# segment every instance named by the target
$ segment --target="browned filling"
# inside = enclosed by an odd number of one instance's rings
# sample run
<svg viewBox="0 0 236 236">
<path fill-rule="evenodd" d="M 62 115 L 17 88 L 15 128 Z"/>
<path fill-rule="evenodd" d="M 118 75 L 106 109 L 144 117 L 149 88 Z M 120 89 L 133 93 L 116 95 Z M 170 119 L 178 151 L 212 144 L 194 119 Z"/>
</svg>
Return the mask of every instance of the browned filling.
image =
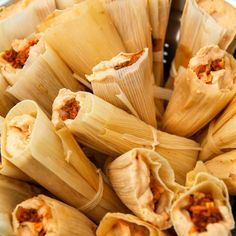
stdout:
<svg viewBox="0 0 236 236">
<path fill-rule="evenodd" d="M 114 66 L 114 69 L 117 70 L 121 69 L 125 67 L 131 66 L 132 65 L 140 58 L 143 53 L 143 51 L 142 51 L 140 52 L 139 52 L 135 54 L 132 55 L 129 60 L 126 61 L 118 64 Z"/>
<path fill-rule="evenodd" d="M 20 224 L 24 222 L 28 222 L 35 223 L 35 228 L 38 232 L 38 236 L 44 236 L 46 235 L 46 231 L 45 233 L 42 223 L 43 217 L 38 215 L 38 214 L 37 210 L 32 208 L 28 209 L 22 207 L 18 207 L 16 213 L 16 218 Z"/>
<path fill-rule="evenodd" d="M 75 119 L 79 111 L 79 103 L 75 98 L 71 98 L 73 99 L 68 100 L 62 108 L 60 109 L 59 114 L 60 119 L 64 121 L 68 119 L 73 119 L 71 120 Z"/>
<path fill-rule="evenodd" d="M 195 71 L 197 75 L 200 80 L 207 84 L 212 84 L 213 77 L 211 73 L 209 72 L 214 71 L 218 71 L 225 68 L 225 61 L 223 57 L 222 59 L 218 59 L 210 62 L 209 64 L 205 65 L 200 65 L 197 67 L 196 67 L 194 71 Z"/>
<path fill-rule="evenodd" d="M 37 39 L 31 39 L 33 40 L 29 40 L 28 44 L 24 48 L 17 52 L 12 48 L 4 52 L 3 56 L 2 56 L 4 60 L 5 60 L 11 64 L 12 66 L 12 67 L 20 69 L 25 65 L 26 60 L 27 60 L 29 55 L 30 47 L 38 43 L 39 40 Z"/>
<path fill-rule="evenodd" d="M 164 192 L 165 191 L 163 187 L 162 188 L 151 173 L 150 180 L 150 188 L 153 195 L 154 210 L 156 213 L 158 206 L 159 201 L 161 197 L 161 196 Z"/>
<path fill-rule="evenodd" d="M 187 207 L 185 209 L 189 212 L 193 225 L 191 229 L 190 228 L 190 233 L 197 232 L 203 232 L 207 231 L 207 225 L 210 224 L 216 223 L 223 220 L 222 214 L 221 214 L 219 210 L 215 205 L 214 200 L 211 193 L 196 192 L 196 193 L 190 195 L 189 198 L 189 203 Z"/>
</svg>

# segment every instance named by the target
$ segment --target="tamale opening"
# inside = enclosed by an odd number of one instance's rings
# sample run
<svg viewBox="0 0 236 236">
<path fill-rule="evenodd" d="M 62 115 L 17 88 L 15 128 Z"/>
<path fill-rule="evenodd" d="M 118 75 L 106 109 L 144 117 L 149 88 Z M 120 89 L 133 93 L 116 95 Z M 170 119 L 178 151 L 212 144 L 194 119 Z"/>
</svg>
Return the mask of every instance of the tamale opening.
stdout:
<svg viewBox="0 0 236 236">
<path fill-rule="evenodd" d="M 59 116 L 62 121 L 64 121 L 70 119 L 74 120 L 76 117 L 79 111 L 80 105 L 79 107 L 79 102 L 75 99 L 77 98 L 72 98 L 65 101 L 64 102 L 64 103 L 62 107 L 60 108 L 59 112 Z"/>
<path fill-rule="evenodd" d="M 29 144 L 34 124 L 36 119 L 34 115 L 30 114 L 22 114 L 24 115 L 19 115 L 14 117 L 10 119 L 7 125 L 6 144 L 6 150 L 10 156 L 17 156 L 24 151 Z"/>
<path fill-rule="evenodd" d="M 109 230 L 104 236 L 120 235 L 133 236 L 131 235 L 140 236 L 148 236 L 149 234 L 149 233 L 148 229 L 143 226 L 139 225 L 119 219 L 116 223 L 115 221 L 112 226 L 111 226 Z"/>
<path fill-rule="evenodd" d="M 53 233 L 54 229 L 50 226 L 50 221 L 52 217 L 52 213 L 49 206 L 47 206 L 45 202 L 42 200 L 35 200 L 34 204 L 36 205 L 33 207 L 25 207 L 19 206 L 16 210 L 15 214 L 15 218 L 18 224 L 16 229 L 17 231 L 17 235 L 21 236 L 28 235 L 32 235 L 44 236 L 49 233 Z"/>
</svg>

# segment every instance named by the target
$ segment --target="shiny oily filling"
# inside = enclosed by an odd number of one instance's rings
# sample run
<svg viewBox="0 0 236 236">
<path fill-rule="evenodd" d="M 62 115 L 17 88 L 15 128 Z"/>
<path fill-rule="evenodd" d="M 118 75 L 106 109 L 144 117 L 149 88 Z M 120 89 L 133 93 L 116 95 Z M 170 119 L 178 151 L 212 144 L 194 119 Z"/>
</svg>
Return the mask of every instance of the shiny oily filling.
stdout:
<svg viewBox="0 0 236 236">
<path fill-rule="evenodd" d="M 37 44 L 39 40 L 37 39 L 32 39 L 28 41 L 27 45 L 22 48 L 21 50 L 17 51 L 12 48 L 8 50 L 6 50 L 2 56 L 3 59 L 7 61 L 7 62 L 11 64 L 11 66 L 17 69 L 20 69 L 24 67 L 25 63 L 29 56 L 30 48 L 31 47 Z"/>
<path fill-rule="evenodd" d="M 29 208 L 29 209 L 19 206 L 17 209 L 16 214 L 16 218 L 21 226 L 18 226 L 24 228 L 24 224 L 27 223 L 32 224 L 34 225 L 34 229 L 37 233 L 38 236 L 44 236 L 46 235 L 46 231 L 43 226 L 43 215 L 39 215 L 37 210 L 33 208 Z"/>
<path fill-rule="evenodd" d="M 208 231 L 207 230 L 207 225 L 217 223 L 223 220 L 223 217 L 217 206 L 215 205 L 214 200 L 211 193 L 196 192 L 196 193 L 190 195 L 188 200 L 189 204 L 183 209 L 187 210 L 190 216 L 191 220 L 193 224 L 192 228 L 190 229 L 190 233 L 199 232 L 199 233 Z"/>
<path fill-rule="evenodd" d="M 132 235 L 139 236 L 147 236 L 149 235 L 149 231 L 143 226 L 138 225 L 134 223 L 127 222 L 123 220 L 120 220 L 116 222 L 106 234 L 105 236 L 119 236 L 123 235 L 128 236 L 134 236 Z"/>
<path fill-rule="evenodd" d="M 74 120 L 76 117 L 79 111 L 80 105 L 79 107 L 79 102 L 74 98 L 71 99 L 66 101 L 64 105 L 60 108 L 59 112 L 59 116 L 62 121 L 64 121 L 70 119 Z"/>
<path fill-rule="evenodd" d="M 130 66 L 137 62 L 142 55 L 144 51 L 140 51 L 142 52 L 139 52 L 135 54 L 132 55 L 129 59 L 130 60 L 125 61 L 114 66 L 114 69 L 117 70 L 122 69 L 122 68 Z"/>
<path fill-rule="evenodd" d="M 201 65 L 197 66 L 194 70 L 198 77 L 201 81 L 207 84 L 212 84 L 213 80 L 213 76 L 211 72 L 218 71 L 224 69 L 225 69 L 225 62 L 224 58 L 220 59 L 217 59 L 213 61 L 212 61 L 206 65 Z"/>
</svg>

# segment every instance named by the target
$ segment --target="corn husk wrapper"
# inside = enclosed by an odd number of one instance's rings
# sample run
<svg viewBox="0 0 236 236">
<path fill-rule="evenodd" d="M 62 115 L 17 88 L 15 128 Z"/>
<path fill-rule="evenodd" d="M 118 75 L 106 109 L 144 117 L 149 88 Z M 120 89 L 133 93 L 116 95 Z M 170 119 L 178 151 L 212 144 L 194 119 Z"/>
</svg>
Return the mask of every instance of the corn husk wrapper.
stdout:
<svg viewBox="0 0 236 236">
<path fill-rule="evenodd" d="M 8 114 L 4 122 L 2 137 L 2 155 L 33 179 L 63 201 L 81 210 L 92 219 L 97 222 L 109 211 L 124 211 L 125 209 L 118 199 L 108 188 L 103 181 L 101 174 L 97 174 L 96 178 L 99 179 L 99 183 L 95 190 L 89 183 L 92 181 L 83 177 L 74 167 L 75 160 L 72 161 L 79 152 L 70 140 L 62 138 L 62 142 L 55 132 L 54 128 L 50 121 L 35 102 L 29 100 L 25 100 L 17 104 Z M 25 117 L 29 117 L 33 120 L 35 118 L 33 127 L 28 125 L 28 130 L 32 129 L 29 140 L 23 147 L 19 142 L 19 138 L 15 142 L 13 135 L 14 126 L 10 127 L 13 118 L 19 120 L 16 127 L 22 124 L 27 127 L 27 119 L 24 124 Z M 91 167 L 85 167 L 84 172 L 91 173 Z M 82 156 L 81 166 L 85 166 L 86 164 Z M 110 201 L 105 201 L 104 196 L 105 194 L 110 195 L 105 197 L 110 199 Z M 79 162 L 81 157 L 77 156 Z M 24 136 L 24 133 L 19 134 Z M 66 152 L 67 156 L 63 153 Z M 20 146 L 22 148 L 16 148 Z M 16 134 L 14 130 L 14 135 Z"/>
<path fill-rule="evenodd" d="M 10 162 L 1 155 L 1 152 L 0 154 L 0 174 L 3 175 L 17 179 L 25 181 L 30 181 L 30 178 L 20 170 L 16 167 Z M 0 137 L 1 139 L 2 134 L 2 130 L 4 119 L 4 118 L 0 116 Z M 1 144 L 1 140 L 0 139 L 0 144 Z"/>
<path fill-rule="evenodd" d="M 41 190 L 33 186 L 27 184 L 23 182 L 16 180 L 0 175 L 0 200 L 2 204 L 1 203 L 0 210 L 0 235 L 14 236 L 16 234 L 14 234 L 11 222 L 11 214 L 16 205 L 22 201 L 26 199 L 34 196 L 40 193 Z"/>
<path fill-rule="evenodd" d="M 146 222 L 141 220 L 137 217 L 133 215 L 128 214 L 116 213 L 107 213 L 102 220 L 99 225 L 97 229 L 96 234 L 98 236 L 109 236 L 118 234 L 121 235 L 128 235 L 147 236 L 168 236 L 169 234 L 161 231 L 152 225 Z"/>
<path fill-rule="evenodd" d="M 39 26 L 39 30 L 45 30 L 45 37 L 47 41 L 76 74 L 84 76 L 84 74 L 90 74 L 93 66 L 94 66 L 101 61 L 109 59 L 121 52 L 125 50 L 122 42 L 108 15 L 104 11 L 102 6 L 98 0 L 86 0 L 72 7 L 60 12 L 56 12 L 43 23 Z"/>
<path fill-rule="evenodd" d="M 235 87 L 236 71 L 236 62 L 233 57 L 218 47 L 213 45 L 202 48 L 190 61 L 188 69 L 181 68 L 176 78 L 174 90 L 164 115 L 162 126 L 163 130 L 181 136 L 190 137 L 212 120 L 232 99 L 236 91 Z M 213 80 L 218 79 L 213 84 L 207 84 L 199 79 L 197 74 L 194 68 L 204 64 L 219 59 L 223 58 L 225 62 L 225 69 L 218 71 L 212 71 Z"/>
<path fill-rule="evenodd" d="M 47 16 L 54 11 L 56 7 L 54 0 L 43 0 L 45 1 L 37 0 L 22 0 L 6 8 L 1 11 L 0 20 L 0 35 L 1 33 L 0 42 L 0 51 L 6 50 L 10 47 L 13 40 L 16 39 L 20 39 L 24 38 L 28 36 L 32 33 L 36 31 L 36 26 Z"/>
<path fill-rule="evenodd" d="M 236 138 L 236 131 L 235 127 L 236 123 L 236 116 L 235 101 L 236 101 L 234 98 L 222 114 L 221 116 L 211 122 L 208 128 L 204 133 L 201 138 L 201 142 L 202 150 L 199 156 L 200 160 L 205 161 L 229 151 L 235 149 L 236 147 L 235 136 Z"/>
<path fill-rule="evenodd" d="M 69 235 L 81 236 L 82 235 L 91 236 L 95 236 L 96 225 L 84 215 L 76 209 L 59 201 L 49 197 L 42 195 L 38 195 L 37 197 L 31 198 L 22 202 L 16 206 L 13 212 L 13 226 L 15 234 L 21 236 L 28 235 L 30 236 L 37 235 L 41 232 L 47 234 L 60 236 Z M 41 218 L 39 222 L 32 222 L 25 220 L 22 223 L 21 221 L 20 215 L 26 211 L 30 209 L 32 212 L 32 209 L 36 211 L 37 216 Z"/>
<path fill-rule="evenodd" d="M 75 4 L 80 2 L 84 0 L 55 0 L 56 4 L 56 8 L 61 10 L 63 9 L 67 9 L 65 8 L 71 7 Z"/>
<path fill-rule="evenodd" d="M 68 67 L 64 63 L 60 57 L 56 54 L 48 44 L 47 45 L 42 37 L 39 42 L 34 46 L 30 48 L 29 56 L 23 68 L 21 69 L 16 69 L 6 62 L 2 66 L 2 71 L 4 76 L 8 81 L 11 85 L 6 91 L 18 99 L 18 100 L 31 99 L 37 102 L 47 113 L 51 114 L 51 109 L 52 103 L 57 94 L 60 89 L 65 87 L 71 89 L 75 91 L 83 89 L 83 86 L 79 84 Z"/>
<path fill-rule="evenodd" d="M 190 231 L 193 225 L 189 214 L 185 208 L 189 203 L 188 197 L 193 194 L 197 192 L 208 193 L 212 194 L 215 206 L 218 208 L 223 218 L 223 220 L 216 223 L 209 223 L 206 228 L 207 231 L 200 233 L 196 232 L 192 235 L 216 236 L 214 235 L 230 235 L 230 230 L 234 228 L 234 221 L 229 200 L 228 192 L 224 182 L 213 176 L 203 172 L 199 172 L 195 177 L 194 183 L 190 189 L 179 197 L 173 205 L 171 212 L 172 219 L 175 230 L 179 236 L 190 235 Z"/>
<path fill-rule="evenodd" d="M 132 150 L 120 156 L 111 163 L 108 167 L 108 175 L 113 187 L 120 198 L 127 207 L 136 215 L 143 220 L 148 222 L 156 226 L 161 230 L 171 228 L 172 224 L 170 217 L 170 209 L 175 197 L 175 193 L 179 191 L 183 191 L 182 187 L 176 184 L 174 172 L 166 159 L 154 151 L 146 149 L 132 149 Z"/>
<path fill-rule="evenodd" d="M 93 74 L 92 74 L 86 78 L 92 83 L 93 93 L 99 97 L 116 106 L 120 108 L 129 112 L 138 117 L 146 123 L 156 127 L 156 116 L 154 100 L 153 87 L 152 75 L 151 68 L 149 62 L 148 56 L 149 52 L 148 48 L 145 49 L 137 53 L 121 53 L 109 61 L 103 61 L 93 68 Z M 139 59 L 130 66 L 125 66 L 119 69 L 115 68 L 120 65 L 126 61 L 132 62 L 132 57 L 139 57 Z"/>
<path fill-rule="evenodd" d="M 166 86 L 172 89 L 174 84 L 174 80 L 177 74 L 178 70 L 180 66 L 187 67 L 189 61 L 192 56 L 196 54 L 199 49 L 205 46 L 212 44 L 216 44 L 221 48 L 230 52 L 230 53 L 234 51 L 235 47 L 236 37 L 236 12 L 235 8 L 225 1 L 221 0 L 206 0 L 202 1 L 192 0 L 187 0 L 184 9 L 181 21 L 180 38 L 178 46 L 174 60 L 173 59 L 170 75 Z"/>
<path fill-rule="evenodd" d="M 156 150 L 168 160 L 175 172 L 177 181 L 182 182 L 184 181 L 186 173 L 194 167 L 198 155 L 199 145 L 195 142 L 191 140 L 169 134 L 155 129 L 133 116 L 92 94 L 85 92 L 80 92 L 74 93 L 63 88 L 54 102 L 52 120 L 55 127 L 59 128 L 65 124 L 74 135 L 76 135 L 79 142 L 96 150 L 114 157 L 122 154 L 134 148 L 143 147 Z M 75 98 L 79 103 L 79 111 L 75 119 L 68 119 L 64 121 L 60 118 L 60 112 L 67 101 Z"/>
</svg>

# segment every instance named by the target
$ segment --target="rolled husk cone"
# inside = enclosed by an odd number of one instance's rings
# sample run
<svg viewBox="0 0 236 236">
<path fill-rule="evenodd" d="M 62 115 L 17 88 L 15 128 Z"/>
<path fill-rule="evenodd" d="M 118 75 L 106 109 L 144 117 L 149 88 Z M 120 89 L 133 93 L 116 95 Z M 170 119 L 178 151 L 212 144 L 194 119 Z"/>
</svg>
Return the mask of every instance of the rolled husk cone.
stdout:
<svg viewBox="0 0 236 236">
<path fill-rule="evenodd" d="M 236 164 L 236 152 L 234 149 L 233 151 L 227 152 L 212 159 L 204 163 L 207 170 L 209 172 L 213 175 L 223 180 L 227 187 L 230 194 L 232 195 L 236 195 L 236 176 L 235 172 Z"/>
<path fill-rule="evenodd" d="M 11 86 L 6 91 L 19 100 L 30 99 L 35 101 L 50 115 L 52 103 L 60 89 L 65 87 L 76 91 L 84 88 L 82 87 L 74 77 L 72 73 L 62 60 L 44 40 L 42 36 L 38 35 L 33 35 L 27 39 L 21 40 L 15 40 L 12 45 L 12 49 L 5 52 L 1 53 L 1 70 L 5 78 Z M 8 60 L 7 55 L 17 51 L 19 56 L 29 49 L 28 55 L 25 52 L 25 61 L 21 64 L 17 64 L 19 59 L 16 58 L 15 61 L 11 62 L 11 56 Z M 31 42 L 34 44 L 27 49 Z"/>
<path fill-rule="evenodd" d="M 171 211 L 171 215 L 173 223 L 175 230 L 179 236 L 194 235 L 214 236 L 217 235 L 230 235 L 230 230 L 234 228 L 234 219 L 231 210 L 231 205 L 230 207 L 228 192 L 224 182 L 213 176 L 209 174 L 200 172 L 196 175 L 195 180 L 192 186 L 189 190 L 180 196 L 173 205 Z"/>
<path fill-rule="evenodd" d="M 171 67 L 170 77 L 167 82 L 166 87 L 173 88 L 176 75 L 180 66 L 187 67 L 189 61 L 192 56 L 196 54 L 199 49 L 205 46 L 212 44 L 216 44 L 222 49 L 229 51 L 231 53 L 235 50 L 236 34 L 236 12 L 235 8 L 224 0 L 205 0 L 201 1 L 195 0 L 187 0 L 185 4 L 184 10 L 182 15 L 180 33 L 180 38 L 176 52 L 176 54 Z"/>
<path fill-rule="evenodd" d="M 170 235 L 166 232 L 161 231 L 152 225 L 139 219 L 139 218 L 133 215 L 128 214 L 116 213 L 107 213 L 102 220 L 99 225 L 97 229 L 96 234 L 98 236 L 104 236 L 121 235 L 125 235 L 129 236 L 133 235 L 142 236 L 166 236 Z"/>
<path fill-rule="evenodd" d="M 125 48 L 129 53 L 133 53 L 139 51 L 144 49 L 142 48 L 149 48 L 149 57 L 152 58 L 152 50 L 151 27 L 149 19 L 148 10 L 148 5 L 146 0 L 138 0 L 134 2 L 133 0 L 100 0 L 103 4 L 106 11 L 110 16 L 124 44 Z"/>
<path fill-rule="evenodd" d="M 181 68 L 176 79 L 173 93 L 163 117 L 162 127 L 164 131 L 186 137 L 190 137 L 212 120 L 218 113 L 222 111 L 234 96 L 236 91 L 235 81 L 236 79 L 236 61 L 231 55 L 222 50 L 217 46 L 212 45 L 200 49 L 196 56 L 191 59 L 189 63 L 188 69 Z"/>
<path fill-rule="evenodd" d="M 217 118 L 211 122 L 208 128 L 203 134 L 201 138 L 201 143 L 202 149 L 199 155 L 199 159 L 203 161 L 206 161 L 226 152 L 228 152 L 236 148 L 236 144 L 235 139 L 236 135 L 236 131 L 235 127 L 236 123 L 236 113 L 235 104 L 236 100 L 235 99 L 231 101 L 231 102 L 221 115 Z"/>
<path fill-rule="evenodd" d="M 80 163 L 80 158 L 79 154 L 80 150 L 76 150 L 76 148 L 70 139 L 66 139 L 62 132 L 60 139 L 50 121 L 35 102 L 29 100 L 25 100 L 13 107 L 6 117 L 3 125 L 2 142 L 2 155 L 25 173 L 60 199 L 68 204 L 81 210 L 92 219 L 97 222 L 109 211 L 125 211 L 125 208 L 116 196 L 103 181 L 102 174 L 98 173 L 96 177 L 97 180 L 93 180 L 97 185 L 95 189 L 91 183 L 91 180 L 86 178 L 76 170 L 75 159 Z M 91 173 L 91 163 L 88 167 L 85 161 L 85 157 L 81 156 L 81 166 L 85 167 L 84 172 Z"/>
<path fill-rule="evenodd" d="M 156 152 L 151 150 L 139 148 L 138 149 L 134 149 L 120 156 L 108 165 L 108 175 L 115 191 L 126 206 L 136 215 L 141 219 L 154 225 L 162 230 L 170 228 L 172 224 L 170 217 L 170 208 L 178 192 L 183 191 L 183 188 L 176 184 L 174 172 L 167 160 Z"/>
<path fill-rule="evenodd" d="M 78 210 L 66 204 L 52 198 L 42 195 L 38 195 L 37 197 L 31 198 L 20 203 L 16 206 L 12 214 L 13 218 L 12 222 L 15 235 L 22 236 L 29 235 L 27 236 L 42 235 L 62 236 L 67 235 L 80 236 L 84 235 L 89 236 L 95 236 L 96 226 L 95 224 Z"/>
<path fill-rule="evenodd" d="M 146 48 L 136 53 L 121 53 L 109 61 L 103 61 L 93 68 L 93 74 L 86 76 L 92 85 L 93 93 L 99 97 L 116 106 L 131 113 L 150 125 L 156 127 L 156 114 L 154 100 L 153 85 L 152 72 L 148 56 L 150 49 Z"/>
<path fill-rule="evenodd" d="M 109 59 L 121 52 L 125 50 L 123 44 L 117 31 L 108 15 L 105 13 L 101 3 L 97 0 L 86 0 L 72 7 L 60 12 L 57 12 L 46 20 L 39 26 L 39 30 L 45 30 L 45 37 L 47 41 L 76 74 L 83 76 L 91 73 L 92 67 L 99 63 L 100 61 Z"/>
<path fill-rule="evenodd" d="M 0 235 L 9 236 L 13 236 L 15 235 L 13 231 L 11 219 L 11 214 L 16 205 L 21 202 L 40 193 L 41 191 L 40 189 L 20 181 L 13 179 L 0 175 L 0 199 L 1 203 L 0 208 Z"/>
<path fill-rule="evenodd" d="M 19 169 L 6 159 L 1 155 L 1 151 L 0 153 L 0 174 L 3 175 L 14 178 L 20 180 L 26 181 L 30 181 L 31 179 Z M 2 130 L 4 119 L 4 118 L 0 116 L 0 145 L 1 143 Z"/>
<path fill-rule="evenodd" d="M 10 47 L 13 40 L 16 39 L 20 39 L 24 38 L 28 36 L 32 33 L 36 31 L 36 26 L 45 18 L 55 10 L 56 6 L 54 0 L 43 0 L 45 1 L 37 0 L 22 0 L 16 2 L 18 3 L 13 4 L 8 7 L 1 9 L 0 24 L 0 30 L 1 34 L 0 41 L 0 51 L 6 50 Z"/>
<path fill-rule="evenodd" d="M 177 181 L 183 183 L 186 173 L 192 169 L 195 165 L 198 154 L 199 146 L 197 143 L 191 140 L 173 135 L 157 130 L 135 117 L 90 93 L 84 92 L 80 92 L 74 93 L 66 89 L 62 89 L 54 102 L 52 120 L 56 129 L 66 125 L 69 129 L 77 138 L 79 142 L 96 150 L 114 157 L 122 154 L 134 148 L 143 147 L 156 150 L 168 160 L 175 172 Z"/>
</svg>

